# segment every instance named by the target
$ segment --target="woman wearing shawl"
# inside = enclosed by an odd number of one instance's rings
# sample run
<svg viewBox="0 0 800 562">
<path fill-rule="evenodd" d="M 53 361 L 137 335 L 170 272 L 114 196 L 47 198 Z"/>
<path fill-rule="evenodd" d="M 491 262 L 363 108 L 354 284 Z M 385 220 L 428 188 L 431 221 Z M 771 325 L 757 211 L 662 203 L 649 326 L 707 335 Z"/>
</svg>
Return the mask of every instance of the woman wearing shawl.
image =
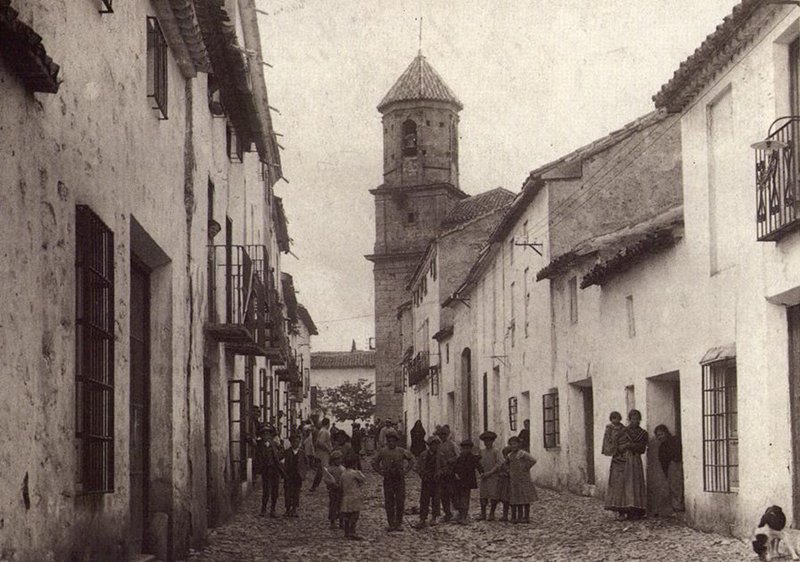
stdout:
<svg viewBox="0 0 800 562">
<path fill-rule="evenodd" d="M 418 457 L 421 453 L 427 449 L 425 442 L 425 438 L 426 432 L 423 427 L 421 420 L 417 420 L 410 432 L 411 438 L 411 443 L 410 450 L 415 457 Z"/>
<path fill-rule="evenodd" d="M 628 418 L 629 423 L 625 430 L 620 432 L 612 458 L 609 476 L 609 482 L 606 497 L 605 509 L 617 512 L 617 518 L 621 520 L 626 519 L 633 520 L 642 518 L 646 512 L 646 494 L 643 465 L 640 456 L 646 451 L 648 440 L 648 433 L 640 428 L 641 418 L 641 413 L 635 409 L 630 411 Z"/>
</svg>

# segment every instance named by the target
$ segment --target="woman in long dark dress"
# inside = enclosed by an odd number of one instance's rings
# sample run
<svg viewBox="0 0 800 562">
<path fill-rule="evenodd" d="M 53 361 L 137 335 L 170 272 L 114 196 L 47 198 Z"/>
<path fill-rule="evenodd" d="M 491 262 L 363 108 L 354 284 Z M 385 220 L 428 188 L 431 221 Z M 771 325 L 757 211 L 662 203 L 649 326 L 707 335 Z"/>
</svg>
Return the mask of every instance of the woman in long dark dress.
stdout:
<svg viewBox="0 0 800 562">
<path fill-rule="evenodd" d="M 605 509 L 617 512 L 617 518 L 633 520 L 642 518 L 646 512 L 646 493 L 644 473 L 641 456 L 646 450 L 648 441 L 648 432 L 640 428 L 641 418 L 641 413 L 635 409 L 630 411 L 628 418 L 629 424 L 619 435 L 614 446 L 605 505 Z"/>
<path fill-rule="evenodd" d="M 426 450 L 425 438 L 426 432 L 423 427 L 421 420 L 417 420 L 410 432 L 411 438 L 411 443 L 410 450 L 415 457 L 418 457 L 422 452 Z"/>
</svg>

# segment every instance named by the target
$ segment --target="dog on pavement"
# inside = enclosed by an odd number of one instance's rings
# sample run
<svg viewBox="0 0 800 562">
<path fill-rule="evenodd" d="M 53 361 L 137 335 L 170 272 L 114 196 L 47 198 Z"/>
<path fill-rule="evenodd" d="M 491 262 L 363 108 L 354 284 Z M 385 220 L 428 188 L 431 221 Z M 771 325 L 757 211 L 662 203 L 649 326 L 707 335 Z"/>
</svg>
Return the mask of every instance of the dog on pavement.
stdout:
<svg viewBox="0 0 800 562">
<path fill-rule="evenodd" d="M 767 508 L 754 532 L 752 546 L 760 560 L 770 561 L 773 557 L 779 555 L 779 547 L 782 542 L 791 556 L 792 560 L 799 560 L 795 545 L 797 538 L 792 529 L 785 529 L 787 521 L 786 517 L 781 507 L 773 505 Z"/>
</svg>

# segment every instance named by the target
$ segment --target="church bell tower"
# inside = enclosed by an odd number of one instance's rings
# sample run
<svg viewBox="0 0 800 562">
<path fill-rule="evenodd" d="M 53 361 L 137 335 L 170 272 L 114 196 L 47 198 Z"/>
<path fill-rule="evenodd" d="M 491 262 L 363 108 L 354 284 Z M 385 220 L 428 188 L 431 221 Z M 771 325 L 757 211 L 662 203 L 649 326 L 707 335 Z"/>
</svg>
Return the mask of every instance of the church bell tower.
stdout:
<svg viewBox="0 0 800 562">
<path fill-rule="evenodd" d="M 374 253 L 366 257 L 374 263 L 376 362 L 376 417 L 402 420 L 402 379 L 399 323 L 397 319 L 398 306 L 411 299 L 405 288 L 410 276 L 429 243 L 435 236 L 442 220 L 455 204 L 469 195 L 459 190 L 458 155 L 458 135 L 459 113 L 463 106 L 441 77 L 420 52 L 384 97 L 376 109 L 382 114 L 383 136 L 383 183 L 371 191 L 375 199 L 376 234 Z"/>
</svg>

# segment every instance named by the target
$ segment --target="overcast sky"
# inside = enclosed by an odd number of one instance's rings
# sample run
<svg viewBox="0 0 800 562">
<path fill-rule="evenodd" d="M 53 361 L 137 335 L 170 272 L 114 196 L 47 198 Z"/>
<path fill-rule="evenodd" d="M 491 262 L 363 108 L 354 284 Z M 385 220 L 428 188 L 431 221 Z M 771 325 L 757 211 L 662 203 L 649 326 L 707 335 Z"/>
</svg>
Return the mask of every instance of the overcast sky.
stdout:
<svg viewBox="0 0 800 562">
<path fill-rule="evenodd" d="M 654 109 L 651 97 L 732 8 L 738 0 L 465 0 L 461 1 L 315 0 L 256 0 L 257 6 L 269 14 L 260 16 L 265 60 L 274 66 L 266 71 L 271 104 L 281 112 L 272 116 L 283 147 L 282 165 L 289 184 L 278 182 L 275 192 L 284 198 L 295 257 L 284 255 L 283 268 L 294 275 L 299 300 L 307 306 L 321 333 L 311 342 L 314 350 L 347 350 L 354 339 L 361 350 L 374 334 L 372 264 L 362 257 L 372 252 L 374 233 L 373 197 L 368 192 L 382 181 L 382 130 L 376 105 L 418 52 L 419 17 L 423 18 L 423 53 L 464 104 L 460 124 L 460 187 L 470 195 L 499 186 L 518 192 L 529 171 L 603 135 Z"/>
</svg>

